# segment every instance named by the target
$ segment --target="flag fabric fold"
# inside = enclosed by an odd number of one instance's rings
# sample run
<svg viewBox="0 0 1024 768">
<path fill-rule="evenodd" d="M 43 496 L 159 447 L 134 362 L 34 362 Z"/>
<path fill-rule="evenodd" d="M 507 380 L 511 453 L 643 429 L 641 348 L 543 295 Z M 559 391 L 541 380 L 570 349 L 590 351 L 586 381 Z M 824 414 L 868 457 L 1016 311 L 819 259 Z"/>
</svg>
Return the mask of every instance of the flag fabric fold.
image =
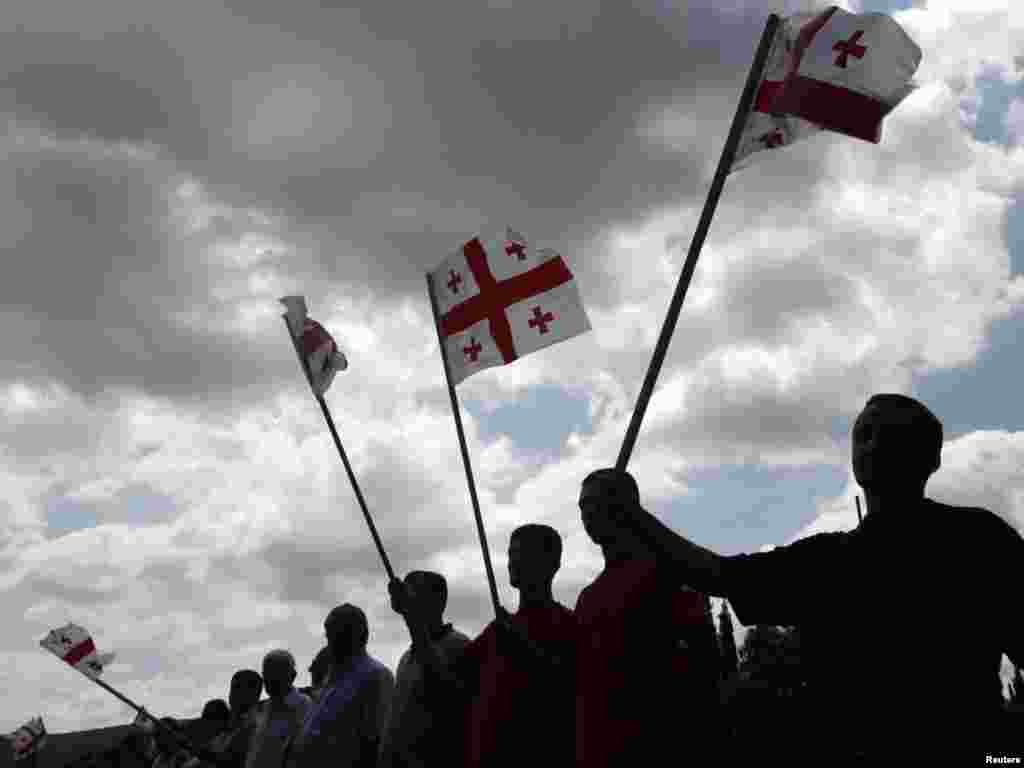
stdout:
<svg viewBox="0 0 1024 768">
<path fill-rule="evenodd" d="M 39 751 L 47 742 L 47 733 L 41 717 L 37 717 L 30 720 L 14 732 L 3 737 L 11 742 L 13 757 L 15 761 L 24 759 Z"/>
<path fill-rule="evenodd" d="M 917 87 L 911 79 L 922 59 L 921 49 L 892 17 L 879 13 L 853 14 L 834 6 L 819 13 L 795 14 L 784 19 L 778 29 L 732 165 L 732 171 L 747 167 L 756 152 L 787 146 L 823 130 L 837 133 L 879 144 L 883 119 Z"/>
<path fill-rule="evenodd" d="M 300 357 L 300 361 L 311 387 L 318 396 L 322 396 L 330 386 L 337 372 L 345 370 L 348 366 L 347 358 L 339 349 L 334 339 L 321 324 L 307 316 L 306 302 L 304 296 L 289 296 L 279 299 L 287 310 L 284 316 Z"/>
<path fill-rule="evenodd" d="M 486 239 L 472 238 L 430 273 L 439 325 L 453 386 L 485 368 L 508 364 L 522 356 L 581 334 L 591 328 L 574 278 L 561 256 L 550 248 L 535 248 L 519 233 L 507 227 L 504 235 Z"/>
<path fill-rule="evenodd" d="M 41 641 L 40 645 L 76 669 L 93 678 L 99 678 L 105 666 L 115 657 L 115 653 L 98 654 L 91 636 L 85 629 L 71 622 L 63 627 L 53 630 Z"/>
</svg>

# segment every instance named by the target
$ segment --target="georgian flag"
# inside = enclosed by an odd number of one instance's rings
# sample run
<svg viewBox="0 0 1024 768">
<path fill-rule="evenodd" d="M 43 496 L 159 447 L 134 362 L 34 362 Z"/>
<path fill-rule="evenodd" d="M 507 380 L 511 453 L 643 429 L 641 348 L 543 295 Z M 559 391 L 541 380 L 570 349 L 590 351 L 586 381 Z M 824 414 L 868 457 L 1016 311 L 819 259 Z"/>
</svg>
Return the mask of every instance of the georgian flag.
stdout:
<svg viewBox="0 0 1024 768">
<path fill-rule="evenodd" d="M 2 736 L 11 742 L 14 761 L 22 760 L 39 751 L 47 743 L 47 732 L 40 716 L 32 719 L 11 734 Z"/>
<path fill-rule="evenodd" d="M 464 244 L 429 274 L 435 309 L 452 385 L 456 385 L 471 375 L 486 368 L 508 364 L 522 356 L 588 331 L 591 327 L 572 274 L 559 254 L 548 248 L 535 248 L 518 232 L 507 228 L 504 234 L 485 239 L 474 238 Z"/>
<path fill-rule="evenodd" d="M 917 87 L 911 79 L 922 59 L 921 49 L 890 16 L 879 13 L 853 14 L 834 6 L 818 14 L 796 14 L 781 20 L 731 170 L 735 171 L 750 164 L 750 156 L 759 151 L 787 146 L 824 129 L 879 144 L 883 119 Z"/>
<path fill-rule="evenodd" d="M 67 663 L 90 677 L 99 678 L 104 668 L 114 657 L 115 653 L 97 654 L 92 638 L 85 629 L 71 622 L 63 627 L 53 630 L 40 641 L 40 645 Z"/>
<path fill-rule="evenodd" d="M 307 317 L 306 301 L 303 296 L 287 296 L 279 300 L 287 309 L 285 318 L 307 377 L 312 388 L 318 396 L 322 396 L 330 386 L 337 372 L 346 370 L 348 363 L 345 355 L 341 353 L 335 341 L 322 325 Z"/>
</svg>

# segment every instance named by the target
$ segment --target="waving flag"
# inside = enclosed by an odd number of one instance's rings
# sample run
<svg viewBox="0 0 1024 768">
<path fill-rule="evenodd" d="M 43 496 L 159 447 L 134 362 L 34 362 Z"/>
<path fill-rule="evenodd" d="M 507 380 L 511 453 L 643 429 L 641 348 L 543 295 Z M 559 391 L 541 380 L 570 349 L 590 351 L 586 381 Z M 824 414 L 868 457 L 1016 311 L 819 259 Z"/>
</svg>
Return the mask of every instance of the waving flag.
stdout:
<svg viewBox="0 0 1024 768">
<path fill-rule="evenodd" d="M 824 129 L 875 143 L 880 143 L 882 119 L 917 87 L 910 81 L 922 58 L 921 49 L 891 17 L 880 13 L 853 14 L 834 6 L 818 14 L 797 14 L 787 18 L 780 24 L 732 168 L 736 170 L 747 166 L 751 155 L 758 151 L 786 146 Z"/>
<path fill-rule="evenodd" d="M 77 625 L 70 623 L 61 628 L 52 630 L 39 644 L 67 663 L 90 677 L 97 678 L 101 675 L 104 666 L 112 660 L 115 654 L 109 653 L 101 655 L 97 654 L 92 638 L 85 629 Z"/>
<path fill-rule="evenodd" d="M 318 396 L 322 396 L 330 386 L 337 372 L 345 370 L 348 365 L 347 360 L 329 333 L 317 322 L 307 317 L 306 301 L 303 296 L 288 296 L 279 300 L 288 309 L 284 316 L 301 358 L 299 363 L 305 362 L 304 368 L 312 388 Z"/>
<path fill-rule="evenodd" d="M 430 273 L 441 333 L 453 386 L 482 369 L 508 364 L 522 356 L 583 333 L 591 328 L 572 274 L 559 254 L 552 250 L 532 248 L 523 236 L 508 228 L 505 235 L 485 240 L 474 237 Z"/>
<path fill-rule="evenodd" d="M 47 732 L 40 716 L 32 719 L 17 730 L 3 737 L 11 742 L 14 760 L 22 760 L 37 752 L 47 743 Z"/>
</svg>

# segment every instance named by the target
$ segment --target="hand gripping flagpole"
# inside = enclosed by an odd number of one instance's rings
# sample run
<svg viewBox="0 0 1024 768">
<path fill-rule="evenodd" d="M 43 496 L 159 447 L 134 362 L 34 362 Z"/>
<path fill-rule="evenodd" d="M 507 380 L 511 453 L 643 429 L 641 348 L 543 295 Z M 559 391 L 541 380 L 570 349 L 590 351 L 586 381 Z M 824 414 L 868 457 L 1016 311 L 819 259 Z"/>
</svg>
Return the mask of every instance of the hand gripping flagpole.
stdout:
<svg viewBox="0 0 1024 768">
<path fill-rule="evenodd" d="M 625 470 L 632 452 L 642 421 L 664 359 L 692 276 L 726 178 L 732 166 L 746 120 L 754 99 L 780 19 L 777 14 L 770 14 L 767 21 L 723 150 L 699 222 L 692 239 L 688 254 L 659 337 L 616 463 L 616 469 Z"/>
<path fill-rule="evenodd" d="M 455 388 L 451 381 L 448 362 L 440 322 L 440 317 L 433 287 L 432 276 L 428 273 L 426 277 L 442 358 L 453 413 L 477 528 L 496 618 L 501 619 L 501 608 L 484 528 L 463 428 L 460 415 L 460 410 Z"/>
<path fill-rule="evenodd" d="M 378 533 L 339 437 L 328 407 L 322 395 L 313 390 L 315 396 L 319 404 L 353 489 L 389 579 L 394 580 L 395 576 Z M 302 369 L 312 390 L 312 380 L 307 362 L 302 353 L 287 321 L 287 316 L 283 316 L 289 337 L 292 341 Z"/>
</svg>

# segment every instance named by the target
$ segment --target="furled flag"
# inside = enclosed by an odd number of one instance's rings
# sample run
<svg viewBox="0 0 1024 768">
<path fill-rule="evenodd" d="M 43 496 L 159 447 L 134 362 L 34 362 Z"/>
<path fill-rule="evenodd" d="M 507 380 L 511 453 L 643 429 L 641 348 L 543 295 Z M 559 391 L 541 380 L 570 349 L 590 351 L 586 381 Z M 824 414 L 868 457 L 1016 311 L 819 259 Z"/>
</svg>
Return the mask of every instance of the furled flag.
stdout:
<svg viewBox="0 0 1024 768">
<path fill-rule="evenodd" d="M 337 372 L 345 370 L 348 365 L 346 357 L 340 352 L 335 341 L 322 325 L 308 317 L 305 299 L 301 296 L 289 296 L 279 299 L 288 311 L 284 316 L 300 357 L 300 365 L 305 360 L 304 368 L 312 388 L 318 396 L 322 396 L 330 386 Z"/>
<path fill-rule="evenodd" d="M 40 716 L 32 719 L 11 734 L 2 736 L 11 742 L 14 760 L 22 760 L 39 751 L 47 743 L 47 732 Z"/>
<path fill-rule="evenodd" d="M 532 248 L 522 235 L 508 228 L 504 235 L 485 240 L 473 237 L 431 272 L 435 301 L 452 384 L 456 385 L 471 375 L 486 368 L 508 364 L 520 357 L 585 332 L 591 327 L 572 275 L 561 256 L 553 250 Z"/>
<path fill-rule="evenodd" d="M 115 653 L 97 654 L 92 638 L 85 629 L 77 625 L 70 623 L 63 627 L 51 631 L 39 644 L 76 669 L 91 677 L 97 678 L 101 675 L 104 666 L 114 658 Z"/>
<path fill-rule="evenodd" d="M 758 151 L 790 145 L 823 129 L 876 143 L 880 143 L 882 119 L 917 87 L 911 80 L 921 60 L 922 50 L 890 16 L 878 13 L 853 14 L 834 6 L 817 14 L 795 14 L 780 22 L 731 170 L 738 170 L 750 164 L 750 156 Z"/>
</svg>

